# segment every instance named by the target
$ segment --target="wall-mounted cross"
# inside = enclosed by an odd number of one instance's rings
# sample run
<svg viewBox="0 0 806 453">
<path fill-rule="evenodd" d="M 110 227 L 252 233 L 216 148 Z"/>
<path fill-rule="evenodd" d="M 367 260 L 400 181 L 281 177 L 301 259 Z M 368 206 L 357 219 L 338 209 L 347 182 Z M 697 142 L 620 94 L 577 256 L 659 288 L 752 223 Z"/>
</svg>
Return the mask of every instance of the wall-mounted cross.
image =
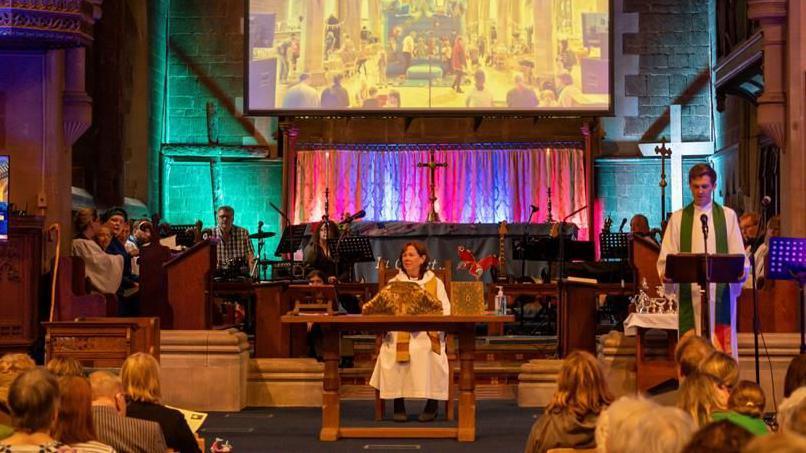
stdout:
<svg viewBox="0 0 806 453">
<path fill-rule="evenodd" d="M 422 168 L 424 167 L 429 169 L 429 191 L 430 211 L 427 218 L 427 221 L 436 223 L 440 222 L 440 217 L 436 210 L 435 205 L 437 200 L 435 188 L 435 183 L 436 169 L 440 167 L 446 167 L 449 165 L 444 162 L 436 162 L 435 157 L 435 150 L 432 148 L 429 152 L 429 161 L 417 163 L 417 168 Z"/>
</svg>

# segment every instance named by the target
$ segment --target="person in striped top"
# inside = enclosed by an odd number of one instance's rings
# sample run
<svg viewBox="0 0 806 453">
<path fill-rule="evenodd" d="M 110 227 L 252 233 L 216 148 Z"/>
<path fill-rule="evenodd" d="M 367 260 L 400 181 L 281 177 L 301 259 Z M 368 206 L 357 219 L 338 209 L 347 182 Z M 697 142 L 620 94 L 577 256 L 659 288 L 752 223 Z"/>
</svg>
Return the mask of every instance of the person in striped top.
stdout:
<svg viewBox="0 0 806 453">
<path fill-rule="evenodd" d="M 113 447 L 119 452 L 139 453 L 164 452 L 168 449 L 161 429 L 157 422 L 126 417 L 126 403 L 120 378 L 112 373 L 104 371 L 93 372 L 89 377 L 92 390 L 92 408 L 93 424 L 99 440 Z"/>
</svg>

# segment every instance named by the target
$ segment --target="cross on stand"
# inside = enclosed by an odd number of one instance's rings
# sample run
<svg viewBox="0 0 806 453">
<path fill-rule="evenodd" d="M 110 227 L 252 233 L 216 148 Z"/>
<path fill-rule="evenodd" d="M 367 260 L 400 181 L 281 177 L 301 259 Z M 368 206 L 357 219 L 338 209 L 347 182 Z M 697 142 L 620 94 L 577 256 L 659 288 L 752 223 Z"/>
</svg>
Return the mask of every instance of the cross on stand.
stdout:
<svg viewBox="0 0 806 453">
<path fill-rule="evenodd" d="M 424 167 L 429 169 L 429 191 L 430 211 L 427 217 L 427 221 L 437 223 L 441 221 L 439 215 L 436 210 L 435 205 L 437 199 L 435 191 L 435 173 L 437 168 L 442 167 L 446 167 L 449 165 L 444 162 L 436 162 L 435 157 L 435 150 L 432 148 L 429 152 L 429 161 L 426 163 L 421 162 L 416 164 L 419 169 Z"/>
<path fill-rule="evenodd" d="M 681 105 L 670 105 L 670 120 L 671 138 L 669 149 L 676 151 L 671 154 L 671 191 L 672 211 L 683 208 L 683 191 L 684 185 L 683 181 L 682 160 L 683 156 L 705 156 L 712 155 L 714 151 L 714 141 L 692 142 L 682 142 L 682 128 Z M 651 157 L 655 155 L 655 148 L 661 143 L 641 143 L 639 148 L 643 156 Z"/>
<path fill-rule="evenodd" d="M 661 178 L 659 182 L 659 186 L 661 189 L 661 228 L 665 230 L 666 216 L 665 191 L 667 184 L 665 166 L 665 160 L 672 155 L 672 150 L 665 147 L 666 141 L 665 137 L 662 137 L 661 146 L 655 146 L 655 154 L 659 154 L 661 158 Z"/>
</svg>

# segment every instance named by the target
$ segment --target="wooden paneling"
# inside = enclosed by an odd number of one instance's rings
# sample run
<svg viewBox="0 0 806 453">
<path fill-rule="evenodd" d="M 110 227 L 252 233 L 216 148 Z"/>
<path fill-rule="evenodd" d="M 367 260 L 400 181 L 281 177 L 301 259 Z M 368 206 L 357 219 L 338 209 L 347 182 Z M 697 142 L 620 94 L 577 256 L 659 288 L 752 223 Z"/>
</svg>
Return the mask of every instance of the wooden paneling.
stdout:
<svg viewBox="0 0 806 453">
<path fill-rule="evenodd" d="M 10 216 L 9 241 L 0 242 L 0 353 L 13 351 L 28 352 L 38 336 L 38 318 L 39 288 L 42 265 L 42 231 L 43 221 L 41 217 L 25 216 Z"/>
</svg>

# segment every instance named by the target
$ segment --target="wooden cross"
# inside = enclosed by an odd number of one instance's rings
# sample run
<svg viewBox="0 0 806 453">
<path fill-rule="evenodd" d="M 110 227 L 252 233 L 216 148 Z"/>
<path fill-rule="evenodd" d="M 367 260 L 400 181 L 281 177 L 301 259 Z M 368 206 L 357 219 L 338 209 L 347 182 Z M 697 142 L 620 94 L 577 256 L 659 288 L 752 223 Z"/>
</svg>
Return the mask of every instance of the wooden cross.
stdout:
<svg viewBox="0 0 806 453">
<path fill-rule="evenodd" d="M 427 218 L 427 221 L 436 223 L 440 222 L 440 217 L 436 210 L 435 205 L 437 199 L 435 189 L 435 183 L 436 169 L 440 167 L 446 167 L 449 165 L 444 162 L 436 162 L 435 157 L 435 150 L 432 148 L 429 152 L 429 160 L 427 163 L 421 162 L 416 164 L 419 169 L 424 167 L 429 169 L 429 191 L 430 211 Z"/>
<path fill-rule="evenodd" d="M 669 144 L 671 149 L 675 151 L 671 156 L 671 192 L 672 210 L 682 209 L 683 191 L 684 187 L 682 165 L 682 157 L 696 155 L 703 156 L 712 155 L 714 152 L 714 141 L 694 142 L 682 142 L 682 124 L 681 105 L 674 104 L 670 106 L 670 118 L 671 140 Z M 659 143 L 643 143 L 638 145 L 643 156 L 655 156 L 655 147 Z"/>
</svg>

